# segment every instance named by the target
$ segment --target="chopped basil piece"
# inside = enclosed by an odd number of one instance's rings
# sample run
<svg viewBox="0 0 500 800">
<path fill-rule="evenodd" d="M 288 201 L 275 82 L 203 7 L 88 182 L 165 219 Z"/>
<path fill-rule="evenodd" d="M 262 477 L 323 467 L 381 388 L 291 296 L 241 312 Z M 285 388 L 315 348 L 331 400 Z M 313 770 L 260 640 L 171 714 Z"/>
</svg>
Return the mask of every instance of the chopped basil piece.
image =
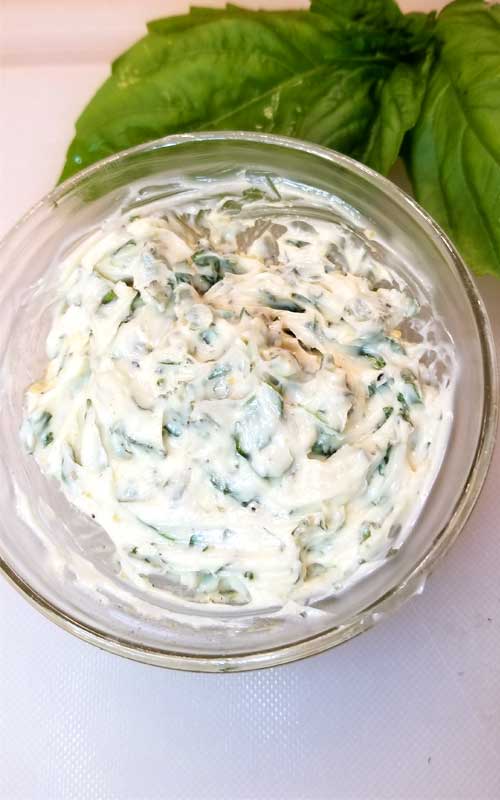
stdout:
<svg viewBox="0 0 500 800">
<path fill-rule="evenodd" d="M 267 195 L 259 189 L 255 187 L 251 187 L 246 189 L 242 192 L 242 196 L 247 202 L 252 202 L 264 199 Z"/>
<path fill-rule="evenodd" d="M 383 457 L 378 466 L 378 472 L 382 475 L 384 475 L 388 463 L 390 458 L 391 452 L 393 447 L 390 443 L 387 448 Z"/>
<path fill-rule="evenodd" d="M 305 310 L 303 306 L 290 299 L 284 298 L 279 298 L 269 292 L 262 292 L 262 302 L 269 307 L 276 310 L 290 311 L 296 313 L 304 313 Z"/>
<path fill-rule="evenodd" d="M 49 445 L 54 441 L 54 436 L 53 432 L 50 431 L 48 432 L 42 436 L 41 441 L 43 447 L 47 447 Z"/>
<path fill-rule="evenodd" d="M 397 399 L 400 404 L 400 415 L 406 422 L 411 423 L 412 421 L 410 416 L 409 407 L 405 397 L 400 391 L 397 396 Z"/>
<path fill-rule="evenodd" d="M 371 538 L 371 531 L 369 527 L 365 527 L 362 531 L 361 536 L 361 542 L 363 543 L 367 541 L 367 540 Z"/>
<path fill-rule="evenodd" d="M 101 301 L 101 305 L 106 305 L 116 300 L 117 296 L 114 290 L 109 290 L 103 297 Z"/>
</svg>

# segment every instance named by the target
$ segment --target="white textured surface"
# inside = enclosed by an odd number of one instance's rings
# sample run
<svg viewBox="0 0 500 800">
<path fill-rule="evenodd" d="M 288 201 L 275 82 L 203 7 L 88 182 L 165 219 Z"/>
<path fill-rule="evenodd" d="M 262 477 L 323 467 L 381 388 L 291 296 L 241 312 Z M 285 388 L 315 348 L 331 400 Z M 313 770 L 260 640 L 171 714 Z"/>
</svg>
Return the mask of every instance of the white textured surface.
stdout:
<svg viewBox="0 0 500 800">
<path fill-rule="evenodd" d="M 202 676 L 167 672 L 128 662 L 89 647 L 53 626 L 27 604 L 4 580 L 0 581 L 0 800 L 261 800 L 345 800 L 497 800 L 500 796 L 500 577 L 500 451 L 498 446 L 490 475 L 478 505 L 462 536 L 428 583 L 424 593 L 372 631 L 327 654 L 294 665 L 247 675 Z M 0 225 L 3 231 L 55 181 L 78 110 L 106 74 L 110 59 L 142 32 L 142 20 L 184 8 L 184 3 L 165 0 L 73 0 L 4 0 L 0 5 L 0 50 L 3 62 L 0 87 Z M 496 342 L 500 348 L 500 281 L 481 278 L 478 282 L 495 325 Z"/>
</svg>

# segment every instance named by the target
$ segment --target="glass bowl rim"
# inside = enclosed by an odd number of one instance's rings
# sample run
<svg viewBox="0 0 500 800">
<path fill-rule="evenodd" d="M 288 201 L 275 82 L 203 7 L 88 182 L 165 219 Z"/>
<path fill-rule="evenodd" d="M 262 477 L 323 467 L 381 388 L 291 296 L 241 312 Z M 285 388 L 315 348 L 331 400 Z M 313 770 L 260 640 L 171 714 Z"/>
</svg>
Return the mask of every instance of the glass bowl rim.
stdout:
<svg viewBox="0 0 500 800">
<path fill-rule="evenodd" d="M 351 158 L 326 147 L 284 136 L 242 131 L 216 131 L 170 135 L 120 151 L 78 172 L 49 192 L 17 221 L 0 241 L 0 246 L 6 246 L 42 208 L 53 205 L 87 179 L 129 156 L 189 143 L 223 140 L 230 140 L 263 145 L 271 145 L 302 152 L 327 160 L 368 181 L 384 194 L 391 194 L 420 225 L 428 235 L 446 250 L 468 298 L 478 329 L 485 378 L 484 401 L 480 432 L 474 457 L 464 489 L 426 553 L 409 571 L 403 580 L 386 592 L 373 603 L 360 611 L 345 626 L 332 628 L 288 644 L 252 652 L 224 655 L 188 654 L 166 649 L 142 646 L 122 638 L 112 636 L 68 614 L 40 594 L 0 556 L 0 570 L 10 583 L 37 609 L 60 627 L 85 641 L 111 653 L 150 665 L 196 672 L 236 672 L 280 665 L 319 653 L 342 643 L 367 630 L 386 614 L 396 610 L 407 598 L 421 590 L 427 575 L 456 539 L 463 528 L 480 494 L 494 450 L 499 406 L 499 381 L 493 336 L 484 304 L 463 260 L 446 234 L 425 210 L 410 196 L 395 184 L 370 168 Z"/>
</svg>

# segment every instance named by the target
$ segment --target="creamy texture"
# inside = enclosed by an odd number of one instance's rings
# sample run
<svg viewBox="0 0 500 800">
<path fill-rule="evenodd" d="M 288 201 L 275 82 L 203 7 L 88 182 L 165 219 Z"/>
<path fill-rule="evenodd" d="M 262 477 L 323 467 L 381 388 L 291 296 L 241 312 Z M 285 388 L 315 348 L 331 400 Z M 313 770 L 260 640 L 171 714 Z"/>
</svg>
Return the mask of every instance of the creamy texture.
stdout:
<svg viewBox="0 0 500 800">
<path fill-rule="evenodd" d="M 429 347 L 424 334 L 430 322 L 418 323 L 419 303 L 379 259 L 365 238 L 339 224 L 289 214 L 278 193 L 235 184 L 211 199 L 169 206 L 110 221 L 81 244 L 60 266 L 58 302 L 47 344 L 49 364 L 45 377 L 27 391 L 22 437 L 44 471 L 59 480 L 68 499 L 103 526 L 115 544 L 124 577 L 187 602 L 212 602 L 263 608 L 319 597 L 340 590 L 395 552 L 419 510 L 441 460 L 451 417 L 451 382 L 440 383 L 422 359 Z M 409 343 L 402 332 L 410 319 L 419 336 Z"/>
</svg>

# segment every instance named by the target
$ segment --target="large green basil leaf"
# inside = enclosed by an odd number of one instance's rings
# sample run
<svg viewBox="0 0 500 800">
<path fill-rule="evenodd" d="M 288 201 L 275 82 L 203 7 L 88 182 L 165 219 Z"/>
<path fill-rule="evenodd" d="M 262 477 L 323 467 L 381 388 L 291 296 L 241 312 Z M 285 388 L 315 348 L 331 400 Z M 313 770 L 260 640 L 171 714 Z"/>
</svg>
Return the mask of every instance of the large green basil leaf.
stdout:
<svg viewBox="0 0 500 800">
<path fill-rule="evenodd" d="M 419 121 L 410 138 L 407 159 L 416 198 L 448 232 L 471 267 L 478 272 L 500 274 L 500 5 L 488 6 L 478 0 L 459 0 L 446 7 L 438 18 L 436 31 L 440 44 L 440 55 L 431 77 Z"/>
<path fill-rule="evenodd" d="M 76 135 L 68 151 L 62 179 L 115 151 L 165 135 L 185 131 L 235 129 L 266 131 L 304 138 L 329 146 L 359 158 L 380 171 L 387 172 L 396 159 L 403 136 L 418 116 L 428 62 L 429 27 L 424 15 L 413 15 L 411 20 L 398 12 L 387 29 L 387 18 L 371 12 L 357 25 L 348 14 L 339 12 L 328 1 L 314 12 L 250 12 L 230 5 L 225 9 L 193 9 L 189 14 L 150 22 L 148 34 L 113 63 L 111 76 L 98 91 L 76 123 Z M 372 6 L 373 0 L 345 0 L 344 9 L 352 4 L 358 10 Z M 391 0 L 377 0 L 377 7 L 397 8 Z"/>
</svg>

